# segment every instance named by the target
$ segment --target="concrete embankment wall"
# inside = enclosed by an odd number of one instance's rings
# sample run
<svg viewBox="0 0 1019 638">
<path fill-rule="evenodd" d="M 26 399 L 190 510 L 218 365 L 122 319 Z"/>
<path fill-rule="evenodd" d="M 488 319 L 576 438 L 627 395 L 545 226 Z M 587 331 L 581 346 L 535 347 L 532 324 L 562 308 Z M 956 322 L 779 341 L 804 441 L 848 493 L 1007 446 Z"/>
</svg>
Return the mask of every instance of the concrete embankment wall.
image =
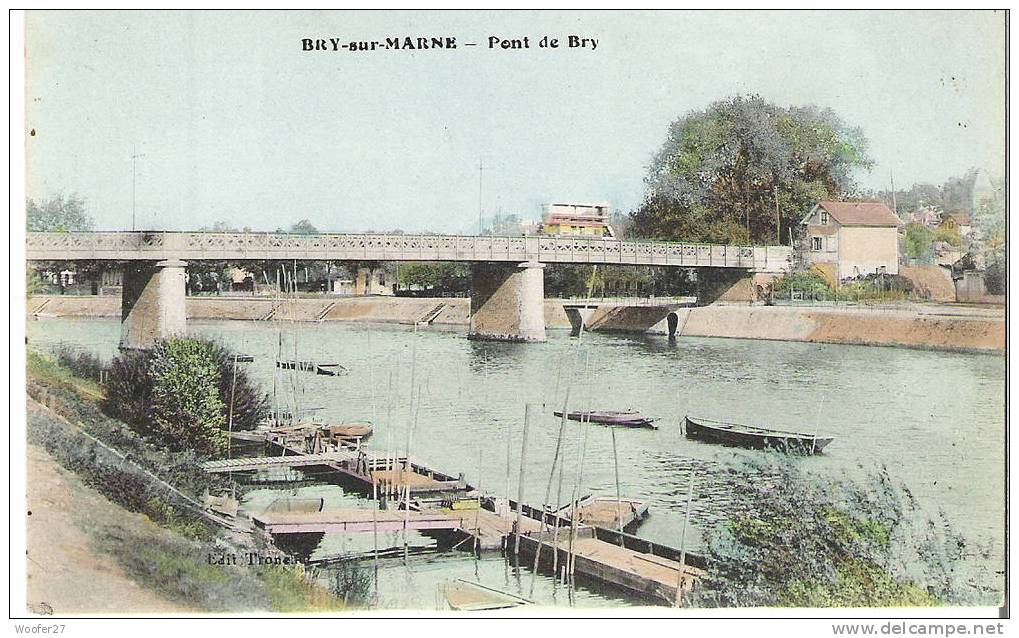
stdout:
<svg viewBox="0 0 1019 638">
<path fill-rule="evenodd" d="M 761 306 L 707 306 L 678 310 L 680 334 L 684 336 L 719 337 L 868 345 L 895 346 L 961 351 L 1003 352 L 1005 347 L 1005 322 L 1001 319 L 973 316 L 945 316 L 906 310 L 885 310 L 769 307 Z"/>
<path fill-rule="evenodd" d="M 1002 316 L 951 314 L 936 307 L 921 310 L 719 305 L 677 309 L 677 335 L 911 347 L 963 351 L 1002 352 L 1005 347 L 1005 324 Z M 426 319 L 442 305 L 431 324 L 466 327 L 469 323 L 469 299 L 459 298 L 428 299 L 377 297 L 299 299 L 278 305 L 271 299 L 223 297 L 192 297 L 187 300 L 187 316 L 192 319 L 224 319 L 259 320 L 269 316 L 302 320 L 390 322 L 409 325 Z M 592 314 L 590 325 L 594 331 L 667 334 L 667 310 L 663 307 L 601 307 Z M 120 317 L 120 297 L 53 296 L 28 299 L 28 313 L 44 317 Z M 547 329 L 570 329 L 570 324 L 560 300 L 547 299 L 544 308 Z"/>
<path fill-rule="evenodd" d="M 427 320 L 433 325 L 469 326 L 470 302 L 468 298 L 349 297 L 329 298 L 301 298 L 280 303 L 270 298 L 244 297 L 190 297 L 185 301 L 188 319 L 209 320 L 255 320 L 274 319 L 308 321 L 358 321 L 406 324 Z M 119 297 L 109 296 L 39 296 L 28 299 L 28 314 L 44 317 L 121 317 L 121 302 Z M 550 299 L 545 302 L 545 321 L 548 328 L 569 328 L 570 324 L 560 301 Z"/>
</svg>

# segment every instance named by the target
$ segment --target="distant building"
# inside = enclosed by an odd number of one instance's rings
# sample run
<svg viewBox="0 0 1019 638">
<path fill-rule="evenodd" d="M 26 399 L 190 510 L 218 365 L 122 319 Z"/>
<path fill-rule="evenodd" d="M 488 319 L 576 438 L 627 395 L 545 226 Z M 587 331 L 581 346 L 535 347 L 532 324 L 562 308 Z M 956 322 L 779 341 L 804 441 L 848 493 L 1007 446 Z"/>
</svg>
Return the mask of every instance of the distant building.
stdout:
<svg viewBox="0 0 1019 638">
<path fill-rule="evenodd" d="M 231 291 L 245 291 L 254 292 L 255 275 L 247 270 L 238 267 L 234 267 L 229 270 L 229 282 Z"/>
<path fill-rule="evenodd" d="M 942 218 L 942 212 L 938 207 L 924 206 L 920 206 L 917 210 L 910 214 L 909 218 L 912 223 L 920 224 L 930 229 L 936 228 L 941 224 Z"/>
<path fill-rule="evenodd" d="M 355 281 L 351 279 L 336 279 L 331 282 L 332 287 L 331 292 L 338 295 L 354 295 L 356 291 Z"/>
<path fill-rule="evenodd" d="M 961 237 L 969 236 L 972 232 L 972 221 L 970 215 L 962 212 L 954 212 L 944 216 L 939 226 L 949 230 L 955 230 Z"/>
<path fill-rule="evenodd" d="M 359 268 L 356 275 L 356 279 L 354 284 L 355 294 L 360 295 L 394 295 L 395 277 L 384 268 L 369 269 L 367 268 Z"/>
<path fill-rule="evenodd" d="M 813 207 L 800 223 L 807 226 L 805 259 L 811 264 L 833 264 L 840 280 L 876 273 L 898 274 L 899 246 L 898 229 L 903 223 L 885 204 L 877 202 L 843 202 L 821 201 Z"/>
<path fill-rule="evenodd" d="M 545 221 L 542 227 L 542 234 L 564 236 L 593 237 L 600 237 L 611 238 L 615 236 L 609 222 L 611 207 L 607 202 L 597 204 L 553 204 L 549 205 Z"/>
<path fill-rule="evenodd" d="M 934 256 L 933 262 L 940 266 L 950 267 L 961 259 L 963 255 L 963 251 L 947 242 L 943 241 L 934 241 L 931 246 Z"/>
</svg>

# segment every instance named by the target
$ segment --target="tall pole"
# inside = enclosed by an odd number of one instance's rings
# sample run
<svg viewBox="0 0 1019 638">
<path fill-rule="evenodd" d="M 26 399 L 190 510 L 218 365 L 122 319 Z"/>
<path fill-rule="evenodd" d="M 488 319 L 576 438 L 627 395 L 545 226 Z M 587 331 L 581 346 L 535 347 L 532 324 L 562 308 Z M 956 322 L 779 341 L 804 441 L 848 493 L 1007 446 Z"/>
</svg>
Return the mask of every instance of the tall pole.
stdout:
<svg viewBox="0 0 1019 638">
<path fill-rule="evenodd" d="M 133 147 L 131 156 L 132 164 L 132 221 L 131 230 L 136 231 L 136 165 L 138 157 L 144 157 L 144 154 L 138 154 L 135 147 Z"/>
<path fill-rule="evenodd" d="M 897 216 L 897 208 L 896 193 L 894 183 L 894 178 L 893 171 L 890 170 L 890 178 L 892 195 L 893 211 Z"/>
<path fill-rule="evenodd" d="M 688 487 L 686 509 L 682 526 L 680 546 L 681 552 L 675 606 L 679 607 L 682 603 L 683 582 L 685 569 L 686 557 L 686 532 L 689 521 L 692 502 L 694 474 L 691 470 Z"/>
<path fill-rule="evenodd" d="M 524 493 L 524 484 L 526 461 L 527 439 L 530 421 L 532 420 L 532 413 L 536 411 L 536 405 L 528 403 L 525 407 L 525 417 L 521 442 L 521 451 L 517 506 L 516 524 L 514 550 L 514 556 L 519 556 L 520 539 L 522 523 L 522 512 Z"/>
<path fill-rule="evenodd" d="M 777 187 L 773 187 L 773 191 L 775 203 L 776 221 L 776 244 L 779 245 L 781 244 L 780 224 L 780 214 L 779 201 L 777 193 Z"/>
<path fill-rule="evenodd" d="M 233 361 L 232 376 L 228 422 L 227 458 L 232 459 L 232 428 L 234 408 L 236 383 L 237 358 L 237 354 L 233 352 Z M 235 495 L 235 484 L 232 478 L 232 472 L 230 472 L 229 477 L 231 484 L 231 493 Z"/>
<path fill-rule="evenodd" d="M 479 161 L 479 227 L 478 234 L 479 236 L 483 234 L 483 159 Z"/>
<path fill-rule="evenodd" d="M 619 539 L 620 546 L 625 546 L 623 537 L 624 529 L 621 502 L 621 498 L 618 457 L 615 432 L 615 428 L 610 428 L 611 433 L 614 462 L 616 497 L 616 514 L 618 523 Z"/>
</svg>

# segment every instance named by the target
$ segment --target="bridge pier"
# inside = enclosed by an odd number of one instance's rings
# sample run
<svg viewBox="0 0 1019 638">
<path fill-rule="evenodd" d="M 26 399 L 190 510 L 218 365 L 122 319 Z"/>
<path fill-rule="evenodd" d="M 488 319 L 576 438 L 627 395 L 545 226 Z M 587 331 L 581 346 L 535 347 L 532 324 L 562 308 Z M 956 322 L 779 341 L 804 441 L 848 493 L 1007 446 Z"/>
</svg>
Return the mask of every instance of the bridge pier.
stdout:
<svg viewBox="0 0 1019 638">
<path fill-rule="evenodd" d="M 123 269 L 121 349 L 151 349 L 157 340 L 186 335 L 185 281 L 186 277 L 185 262 L 178 260 L 166 260 L 157 262 L 135 262 L 124 265 Z"/>
<path fill-rule="evenodd" d="M 594 306 L 564 306 L 564 310 L 571 324 L 571 336 L 579 336 L 582 329 L 587 331 L 590 327 L 590 320 L 592 316 L 597 308 Z"/>
<path fill-rule="evenodd" d="M 480 262 L 472 265 L 471 309 L 468 339 L 522 342 L 545 342 L 543 264 L 532 261 L 513 263 Z"/>
</svg>

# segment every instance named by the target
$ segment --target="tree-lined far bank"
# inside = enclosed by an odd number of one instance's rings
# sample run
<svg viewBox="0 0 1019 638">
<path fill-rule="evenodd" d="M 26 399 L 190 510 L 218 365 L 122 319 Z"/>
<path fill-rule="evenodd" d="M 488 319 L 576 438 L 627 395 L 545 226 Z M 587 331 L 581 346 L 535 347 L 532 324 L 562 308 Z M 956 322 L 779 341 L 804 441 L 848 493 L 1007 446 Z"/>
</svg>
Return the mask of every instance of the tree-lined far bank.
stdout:
<svg viewBox="0 0 1019 638">
<path fill-rule="evenodd" d="M 804 212 L 820 199 L 843 199 L 856 193 L 853 171 L 871 166 L 866 139 L 861 129 L 848 126 L 831 110 L 814 106 L 780 107 L 756 95 L 735 97 L 713 103 L 706 110 L 689 113 L 671 123 L 665 142 L 653 158 L 646 181 L 647 190 L 644 202 L 631 215 L 631 234 L 636 237 L 731 244 L 761 244 L 788 243 L 790 230 L 794 233 Z"/>
</svg>

